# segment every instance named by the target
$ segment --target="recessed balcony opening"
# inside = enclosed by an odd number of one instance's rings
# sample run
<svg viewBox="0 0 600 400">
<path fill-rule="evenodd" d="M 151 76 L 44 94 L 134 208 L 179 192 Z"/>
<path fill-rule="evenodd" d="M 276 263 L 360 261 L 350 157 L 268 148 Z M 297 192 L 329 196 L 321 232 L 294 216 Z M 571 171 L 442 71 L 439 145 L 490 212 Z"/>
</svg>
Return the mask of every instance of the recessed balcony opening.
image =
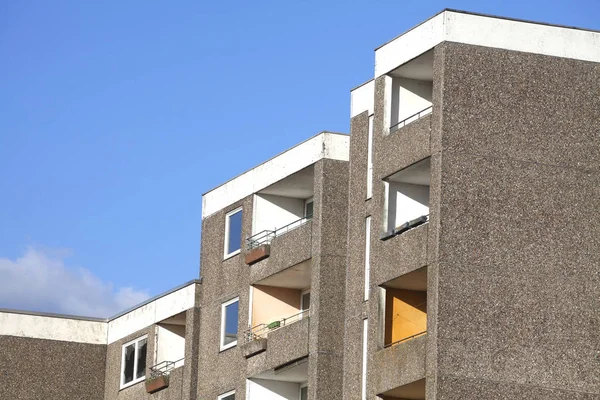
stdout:
<svg viewBox="0 0 600 400">
<path fill-rule="evenodd" d="M 258 374 L 247 380 L 247 400 L 307 400 L 308 396 L 308 357 L 303 358 L 273 369 Z"/>
<path fill-rule="evenodd" d="M 311 165 L 256 193 L 254 197 L 254 204 L 252 230 L 252 235 L 247 240 L 247 248 L 252 249 L 271 242 L 275 237 L 280 236 L 304 224 L 312 219 L 313 213 L 314 178 L 314 165 Z"/>
<path fill-rule="evenodd" d="M 186 311 L 176 315 L 155 324 L 155 339 L 156 341 L 154 358 L 156 363 L 150 369 L 151 377 L 169 374 L 171 370 L 184 365 L 185 349 L 186 319 Z"/>
<path fill-rule="evenodd" d="M 279 329 L 309 317 L 310 306 L 311 260 L 305 261 L 260 281 L 252 286 L 250 328 L 247 332 L 246 337 L 247 342 L 254 340 L 267 338 L 269 332 Z"/>
<path fill-rule="evenodd" d="M 403 385 L 378 395 L 378 397 L 384 400 L 393 400 L 397 399 L 414 400 L 425 400 L 426 384 L 425 378 L 420 380 L 416 381 L 409 384 Z"/>
<path fill-rule="evenodd" d="M 382 318 L 383 336 L 383 343 L 384 347 L 393 346 L 426 334 L 427 330 L 427 268 L 424 267 L 389 281 L 381 285 L 383 308 Z"/>
<path fill-rule="evenodd" d="M 392 236 L 402 233 L 427 221 L 429 214 L 430 176 L 430 158 L 426 158 L 384 179 L 385 198 L 384 211 L 384 235 L 381 239 L 386 239 Z"/>
<path fill-rule="evenodd" d="M 433 85 L 433 49 L 402 65 L 388 74 L 388 84 L 389 88 L 388 105 L 390 111 L 389 116 L 389 132 L 392 133 L 430 113 L 432 109 Z"/>
</svg>

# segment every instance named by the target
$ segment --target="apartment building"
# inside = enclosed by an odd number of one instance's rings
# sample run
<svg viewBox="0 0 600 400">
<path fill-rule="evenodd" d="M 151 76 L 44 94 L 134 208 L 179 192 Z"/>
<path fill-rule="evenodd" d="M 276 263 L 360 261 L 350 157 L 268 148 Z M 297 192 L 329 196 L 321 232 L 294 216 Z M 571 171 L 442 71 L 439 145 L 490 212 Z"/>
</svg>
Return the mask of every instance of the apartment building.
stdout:
<svg viewBox="0 0 600 400">
<path fill-rule="evenodd" d="M 351 91 L 351 128 L 348 219 L 348 249 L 345 303 L 346 320 L 343 399 L 598 399 L 600 394 L 600 287 L 598 283 L 600 260 L 600 33 L 446 10 L 376 49 L 374 79 Z"/>
<path fill-rule="evenodd" d="M 375 77 L 351 91 L 350 135 L 324 131 L 202 195 L 201 277 L 107 320 L 5 310 L 0 310 L 0 399 L 200 399 L 204 400 L 407 399 L 599 399 L 600 391 L 600 32 L 445 10 L 375 50 Z"/>
</svg>

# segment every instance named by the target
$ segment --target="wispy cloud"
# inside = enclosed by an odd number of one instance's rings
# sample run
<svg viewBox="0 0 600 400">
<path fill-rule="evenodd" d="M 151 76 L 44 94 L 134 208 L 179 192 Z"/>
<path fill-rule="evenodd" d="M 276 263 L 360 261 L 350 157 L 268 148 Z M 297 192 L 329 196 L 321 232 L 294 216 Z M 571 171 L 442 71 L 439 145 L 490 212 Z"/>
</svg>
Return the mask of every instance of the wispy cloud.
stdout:
<svg viewBox="0 0 600 400">
<path fill-rule="evenodd" d="M 71 314 L 98 317 L 108 317 L 150 298 L 148 292 L 144 290 L 138 290 L 131 287 L 122 287 L 116 288 L 112 283 L 103 281 L 87 269 L 70 267 L 65 264 L 65 260 L 69 253 L 65 251 L 42 250 L 34 247 L 28 247 L 23 256 L 13 260 L 5 258 L 0 258 L 0 308 L 10 308 L 35 311 Z"/>
</svg>

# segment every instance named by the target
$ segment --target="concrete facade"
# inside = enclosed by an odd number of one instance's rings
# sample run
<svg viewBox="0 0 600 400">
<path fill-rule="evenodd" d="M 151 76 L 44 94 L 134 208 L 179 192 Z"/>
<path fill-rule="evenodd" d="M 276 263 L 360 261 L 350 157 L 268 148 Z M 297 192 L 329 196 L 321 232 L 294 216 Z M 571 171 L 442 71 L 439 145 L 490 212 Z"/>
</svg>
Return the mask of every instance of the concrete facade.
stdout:
<svg viewBox="0 0 600 400">
<path fill-rule="evenodd" d="M 344 399 L 403 398 L 404 388 L 425 378 L 425 391 L 407 398 L 440 399 L 485 398 L 597 398 L 600 394 L 600 375 L 598 371 L 600 289 L 597 282 L 600 260 L 597 250 L 600 228 L 600 66 L 598 62 L 461 43 L 443 41 L 432 48 L 433 112 L 390 134 L 387 128 L 389 76 L 382 74 L 374 80 L 373 95 L 373 198 L 366 197 L 368 129 L 369 109 L 352 111 L 350 157 L 349 242 L 346 307 L 346 350 L 344 364 Z M 430 156 L 429 222 L 387 240 L 381 240 L 385 201 L 384 178 Z M 421 267 L 427 267 L 427 334 L 386 348 L 381 341 L 384 330 L 382 288 L 389 282 Z M 370 298 L 364 302 L 360 278 L 365 266 L 365 219 L 371 215 L 370 272 Z M 366 397 L 361 396 L 361 320 L 368 318 Z"/>
<path fill-rule="evenodd" d="M 350 134 L 321 133 L 202 195 L 201 281 L 194 281 L 105 321 L 0 310 L 0 382 L 0 399 L 213 399 L 235 391 L 235 399 L 337 400 L 414 399 L 596 399 L 600 397 L 600 144 L 600 33 L 446 10 L 375 50 L 375 78 L 351 91 Z M 149 395 L 143 381 L 123 388 L 121 382 L 123 344 L 147 335 L 146 378 L 155 364 L 161 324 L 177 324 L 179 333 L 185 326 L 183 364 L 169 370 L 169 387 Z M 390 188 L 400 188 L 418 184 L 422 207 L 406 221 L 392 213 Z M 231 233 L 242 236 L 239 250 L 229 251 Z M 227 222 L 232 211 L 241 210 L 241 223 Z M 223 312 L 237 298 L 237 315 Z M 401 110 L 403 99 L 409 99 L 409 109 Z M 394 196 L 412 196 L 399 190 Z"/>
<path fill-rule="evenodd" d="M 246 398 L 246 380 L 308 356 L 308 373 L 306 377 L 311 398 L 340 398 L 342 394 L 341 366 L 343 358 L 343 305 L 346 249 L 347 166 L 347 161 L 324 158 L 314 163 L 314 214 L 310 221 L 272 240 L 269 257 L 250 266 L 245 264 L 243 253 L 223 260 L 223 249 L 226 213 L 241 207 L 243 211 L 242 237 L 251 237 L 253 197 L 249 196 L 204 219 L 201 256 L 203 287 L 200 340 L 209 350 L 201 352 L 199 371 L 199 398 L 216 398 L 220 394 L 235 390 L 237 398 Z M 248 329 L 251 285 L 266 282 L 279 274 L 285 274 L 300 264 L 309 265 L 311 302 L 309 313 L 299 321 L 269 333 L 264 351 L 246 358 L 248 346 L 244 332 Z M 233 298 L 239 298 L 238 346 L 219 352 L 221 304 Z"/>
</svg>

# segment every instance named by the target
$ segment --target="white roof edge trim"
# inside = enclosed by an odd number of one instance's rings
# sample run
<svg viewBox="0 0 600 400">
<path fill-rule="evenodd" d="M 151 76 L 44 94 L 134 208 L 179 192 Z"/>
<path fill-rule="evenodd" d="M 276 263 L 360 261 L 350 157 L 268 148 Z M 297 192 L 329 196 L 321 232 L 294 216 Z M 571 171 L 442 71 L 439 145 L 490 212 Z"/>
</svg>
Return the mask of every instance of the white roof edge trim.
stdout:
<svg viewBox="0 0 600 400">
<path fill-rule="evenodd" d="M 194 280 L 144 303 L 109 320 L 89 320 L 76 316 L 24 312 L 17 310 L 0 310 L 0 336 L 11 336 L 28 338 L 105 345 L 121 339 L 140 330 L 194 307 L 196 288 L 200 281 Z"/>
<path fill-rule="evenodd" d="M 385 74 L 445 41 L 516 51 L 595 62 L 600 62 L 600 32 L 503 18 L 458 12 L 446 10 L 376 50 L 375 55 L 375 78 Z"/>
<path fill-rule="evenodd" d="M 62 317 L 26 314 L 6 312 L 0 312 L 0 336 L 13 336 L 18 337 L 93 344 L 104 345 L 107 343 L 107 323 L 102 321 L 89 321 L 78 319 L 69 319 Z"/>
<path fill-rule="evenodd" d="M 204 194 L 202 198 L 202 219 L 207 217 L 246 197 L 263 189 L 300 170 L 313 164 L 323 158 L 345 161 L 349 161 L 349 136 L 344 134 L 329 132 L 323 132 L 289 149 L 254 168 L 249 170 Z"/>
<path fill-rule="evenodd" d="M 108 323 L 107 343 L 110 344 L 126 337 L 140 330 L 144 329 L 168 318 L 192 308 L 195 306 L 196 283 L 194 282 L 186 286 L 165 295 L 153 301 L 109 321 Z"/>
<path fill-rule="evenodd" d="M 351 96 L 350 117 L 352 118 L 366 110 L 368 111 L 370 116 L 373 112 L 374 108 L 374 80 L 370 80 L 370 81 L 359 87 L 351 91 Z"/>
</svg>

